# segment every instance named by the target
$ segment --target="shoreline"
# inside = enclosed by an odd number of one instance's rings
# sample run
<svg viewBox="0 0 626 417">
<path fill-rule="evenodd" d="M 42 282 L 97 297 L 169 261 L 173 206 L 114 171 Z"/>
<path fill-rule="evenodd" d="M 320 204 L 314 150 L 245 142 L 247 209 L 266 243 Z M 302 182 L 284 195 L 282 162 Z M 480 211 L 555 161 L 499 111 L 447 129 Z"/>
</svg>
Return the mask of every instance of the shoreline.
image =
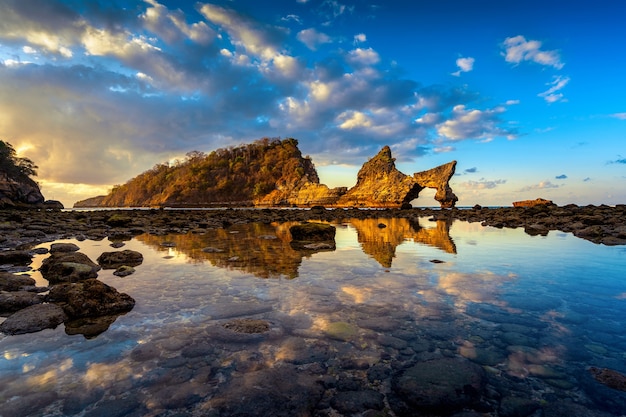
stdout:
<svg viewBox="0 0 626 417">
<path fill-rule="evenodd" d="M 466 209 L 416 208 L 404 209 L 326 208 L 319 206 L 306 209 L 300 208 L 195 208 L 191 209 L 171 208 L 156 209 L 152 208 L 41 210 L 0 210 L 0 251 L 15 250 L 28 250 L 38 244 L 59 239 L 98 240 L 105 238 L 130 238 L 138 234 L 199 233 L 208 229 L 228 228 L 232 224 L 317 221 L 338 222 L 369 218 L 404 218 L 415 219 L 427 217 L 432 221 L 465 221 L 498 228 L 523 228 L 528 235 L 545 235 L 551 231 L 566 232 L 598 244 L 611 245 L 626 245 L 626 205 L 607 206 L 545 205 L 530 207 L 510 207 L 490 208 L 477 206 Z"/>
</svg>

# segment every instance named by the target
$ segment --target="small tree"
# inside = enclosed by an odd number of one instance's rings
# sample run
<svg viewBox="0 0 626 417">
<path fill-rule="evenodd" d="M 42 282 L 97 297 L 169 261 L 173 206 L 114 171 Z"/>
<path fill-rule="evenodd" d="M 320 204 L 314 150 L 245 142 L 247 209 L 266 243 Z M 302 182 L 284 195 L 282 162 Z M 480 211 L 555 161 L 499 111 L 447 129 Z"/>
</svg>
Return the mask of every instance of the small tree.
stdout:
<svg viewBox="0 0 626 417">
<path fill-rule="evenodd" d="M 10 175 L 29 177 L 37 175 L 36 169 L 39 168 L 29 158 L 17 157 L 15 150 L 11 144 L 0 140 L 0 169 L 6 172 Z"/>
</svg>

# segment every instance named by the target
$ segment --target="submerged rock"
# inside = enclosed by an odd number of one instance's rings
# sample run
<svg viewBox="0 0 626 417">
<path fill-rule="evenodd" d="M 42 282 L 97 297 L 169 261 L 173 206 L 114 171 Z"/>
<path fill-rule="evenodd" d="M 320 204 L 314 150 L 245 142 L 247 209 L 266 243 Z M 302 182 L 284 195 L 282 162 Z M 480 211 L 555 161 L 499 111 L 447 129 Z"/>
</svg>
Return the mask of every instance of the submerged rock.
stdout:
<svg viewBox="0 0 626 417">
<path fill-rule="evenodd" d="M 60 306 L 53 304 L 36 304 L 18 311 L 7 318 L 4 322 L 0 324 L 0 331 L 7 334 L 12 335 L 37 332 L 49 328 L 55 328 L 60 324 L 67 319 L 67 316 Z"/>
<path fill-rule="evenodd" d="M 617 390 L 626 392 L 626 375 L 611 369 L 605 368 L 590 367 L 589 371 L 595 380 L 609 387 Z"/>
<path fill-rule="evenodd" d="M 236 319 L 222 325 L 224 328 L 239 333 L 245 333 L 249 334 L 256 333 L 262 333 L 266 332 L 270 330 L 270 323 L 264 320 L 252 319 Z"/>
<path fill-rule="evenodd" d="M 406 404 L 411 411 L 410 415 L 415 415 L 415 411 L 427 413 L 444 414 L 450 414 L 471 405 L 479 400 L 486 383 L 485 373 L 481 367 L 468 360 L 460 358 L 443 358 L 419 363 L 397 374 L 392 380 L 392 387 L 394 391 Z M 396 405 L 399 415 L 404 415 L 403 408 Z"/>
</svg>

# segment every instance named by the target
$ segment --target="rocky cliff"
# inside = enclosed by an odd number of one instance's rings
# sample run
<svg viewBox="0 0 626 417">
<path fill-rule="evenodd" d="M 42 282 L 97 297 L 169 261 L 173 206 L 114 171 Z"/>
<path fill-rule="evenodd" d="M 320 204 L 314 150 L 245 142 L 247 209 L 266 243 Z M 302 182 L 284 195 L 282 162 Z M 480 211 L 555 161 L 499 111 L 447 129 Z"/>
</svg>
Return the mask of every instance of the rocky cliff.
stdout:
<svg viewBox="0 0 626 417">
<path fill-rule="evenodd" d="M 4 172 L 0 171 L 0 208 L 24 208 L 44 203 L 44 198 L 36 182 L 27 177 L 15 178 Z"/>
<path fill-rule="evenodd" d="M 242 147 L 217 150 L 208 155 L 198 152 L 191 153 L 186 160 L 173 166 L 160 164 L 112 190 L 108 196 L 91 198 L 77 203 L 73 207 L 188 206 L 237 205 L 241 206 L 274 207 L 286 206 L 307 207 L 318 205 L 330 207 L 400 207 L 418 197 L 420 190 L 429 187 L 437 189 L 436 200 L 445 208 L 453 207 L 457 200 L 448 183 L 454 172 L 456 161 L 409 176 L 397 170 L 390 148 L 386 146 L 374 157 L 363 165 L 358 174 L 356 185 L 349 189 L 345 187 L 331 188 L 319 182 L 319 178 L 313 162 L 307 157 L 302 157 L 296 139 L 274 140 L 265 139 Z"/>
</svg>

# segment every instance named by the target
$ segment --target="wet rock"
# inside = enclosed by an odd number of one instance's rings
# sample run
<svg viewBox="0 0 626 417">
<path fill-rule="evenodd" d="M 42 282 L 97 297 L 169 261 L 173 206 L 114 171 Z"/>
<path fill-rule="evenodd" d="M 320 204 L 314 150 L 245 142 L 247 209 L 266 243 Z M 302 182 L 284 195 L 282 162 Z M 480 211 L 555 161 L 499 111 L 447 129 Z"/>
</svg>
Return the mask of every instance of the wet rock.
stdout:
<svg viewBox="0 0 626 417">
<path fill-rule="evenodd" d="M 221 390 L 209 399 L 205 404 L 218 416 L 235 416 L 262 417 L 269 416 L 278 417 L 311 416 L 323 393 L 323 388 L 316 378 L 304 372 L 300 372 L 296 366 L 289 364 L 277 364 L 276 366 L 239 375 L 232 379 L 229 384 L 224 384 Z"/>
<path fill-rule="evenodd" d="M 26 287 L 31 287 L 37 284 L 35 280 L 29 276 L 25 275 L 19 275 L 0 271 L 0 291 L 18 291 L 22 290 Z"/>
<path fill-rule="evenodd" d="M 61 253 L 76 252 L 80 250 L 80 248 L 76 245 L 72 243 L 52 243 L 49 252 L 52 253 Z"/>
<path fill-rule="evenodd" d="M 595 380 L 611 388 L 621 391 L 626 391 L 626 375 L 611 369 L 604 368 L 590 367 L 589 371 Z"/>
<path fill-rule="evenodd" d="M 509 396 L 502 399 L 500 403 L 499 412 L 499 416 L 504 417 L 526 417 L 531 415 L 535 411 L 539 408 L 539 404 L 537 402 L 527 398 L 522 398 L 511 396 Z"/>
<path fill-rule="evenodd" d="M 135 301 L 132 297 L 124 293 L 119 293 L 116 289 L 105 284 L 95 279 L 89 279 L 76 283 L 69 283 L 57 285 L 52 288 L 48 296 L 48 300 L 57 303 L 61 305 L 70 318 L 95 317 L 130 311 L 134 307 Z"/>
<path fill-rule="evenodd" d="M 4 322 L 0 324 L 0 331 L 11 335 L 37 332 L 44 329 L 55 328 L 68 318 L 62 308 L 54 304 L 36 304 L 18 311 L 7 318 Z"/>
<path fill-rule="evenodd" d="M 336 410 L 343 414 L 350 415 L 358 413 L 362 413 L 368 410 L 382 410 L 384 407 L 384 395 L 374 390 L 364 390 L 362 391 L 346 391 L 337 393 L 331 400 L 331 406 Z"/>
<path fill-rule="evenodd" d="M 336 230 L 335 226 L 319 223 L 312 223 L 308 222 L 306 223 L 292 226 L 289 228 L 292 238 L 290 244 L 295 250 L 302 249 L 316 250 L 319 249 L 335 249 L 335 241 L 334 241 Z M 306 245 L 315 245 L 307 249 Z M 324 247 L 318 246 L 325 243 Z"/>
<path fill-rule="evenodd" d="M 143 255 L 137 251 L 129 250 L 122 250 L 124 251 L 106 252 L 102 253 L 97 259 L 98 264 L 105 269 L 115 269 L 124 265 L 134 267 L 140 265 L 143 261 Z"/>
<path fill-rule="evenodd" d="M 0 251 L 0 265 L 6 264 L 19 265 L 29 265 L 32 261 L 32 256 L 29 252 L 25 251 L 17 250 L 10 250 L 8 251 Z"/>
<path fill-rule="evenodd" d="M 395 394 L 407 405 L 409 410 L 414 410 L 407 414 L 403 407 L 396 404 L 396 413 L 400 415 L 415 415 L 415 411 L 422 412 L 431 412 L 437 414 L 454 413 L 477 402 L 480 398 L 486 383 L 486 377 L 482 368 L 466 359 L 458 358 L 442 358 L 420 363 L 400 372 L 392 378 L 392 388 Z"/>
<path fill-rule="evenodd" d="M 0 313 L 14 312 L 32 305 L 43 303 L 43 298 L 35 293 L 23 291 L 13 291 L 15 292 L 0 293 Z"/>
<path fill-rule="evenodd" d="M 110 326 L 121 314 L 113 314 L 115 315 L 110 315 L 95 317 L 89 317 L 76 319 L 65 322 L 65 332 L 69 335 L 74 335 L 81 334 L 87 339 L 92 339 L 105 332 Z"/>
<path fill-rule="evenodd" d="M 101 268 L 96 264 L 85 254 L 78 252 L 72 252 L 66 253 L 62 252 L 52 254 L 42 262 L 40 269 L 42 276 L 52 284 L 80 281 L 97 277 L 97 273 Z"/>
<path fill-rule="evenodd" d="M 125 277 L 130 275 L 134 273 L 136 271 L 135 270 L 132 266 L 122 265 L 123 266 L 119 266 L 113 274 L 114 275 L 121 277 Z"/>
<path fill-rule="evenodd" d="M 223 328 L 239 333 L 245 333 L 249 334 L 254 333 L 262 333 L 266 332 L 270 330 L 270 323 L 264 320 L 248 319 L 236 319 L 223 324 Z"/>
<path fill-rule="evenodd" d="M 345 322 L 333 322 L 328 324 L 325 330 L 326 335 L 332 339 L 343 341 L 349 341 L 354 339 L 358 334 L 358 328 L 349 323 Z"/>
<path fill-rule="evenodd" d="M 55 391 L 41 390 L 42 391 L 29 393 L 27 395 L 14 397 L 3 403 L 1 408 L 3 417 L 14 417 L 35 416 L 44 415 L 40 412 L 58 399 L 59 395 Z"/>
</svg>

